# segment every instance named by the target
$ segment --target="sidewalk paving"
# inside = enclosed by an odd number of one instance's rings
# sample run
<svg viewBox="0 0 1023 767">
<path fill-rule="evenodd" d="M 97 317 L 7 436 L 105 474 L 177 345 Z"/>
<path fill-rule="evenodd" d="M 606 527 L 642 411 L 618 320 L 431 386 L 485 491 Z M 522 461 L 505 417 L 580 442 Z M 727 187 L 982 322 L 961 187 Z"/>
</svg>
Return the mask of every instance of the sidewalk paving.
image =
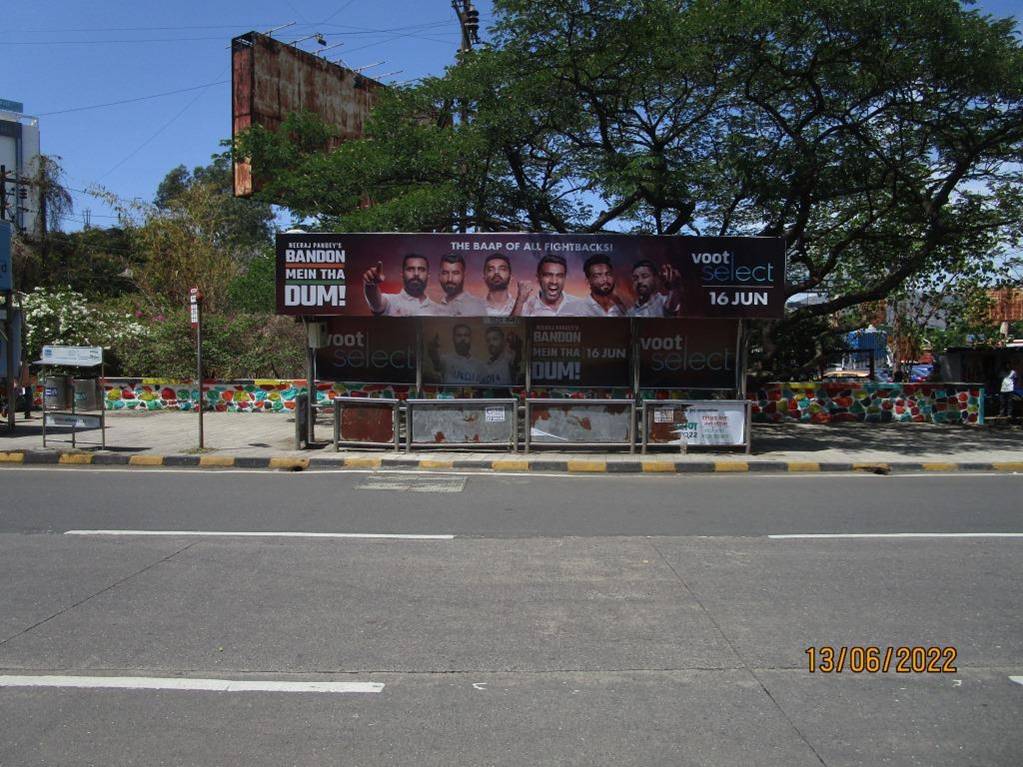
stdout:
<svg viewBox="0 0 1023 767">
<path fill-rule="evenodd" d="M 753 424 L 752 452 L 698 449 L 686 454 L 662 448 L 645 455 L 625 451 L 573 452 L 536 448 L 532 453 L 446 449 L 405 451 L 341 449 L 337 454 L 329 443 L 333 429 L 328 418 L 322 416 L 316 427 L 317 449 L 294 451 L 294 419 L 288 414 L 206 413 L 204 419 L 206 451 L 197 451 L 197 416 L 181 412 L 107 413 L 107 450 L 98 449 L 98 431 L 81 432 L 77 451 L 71 449 L 69 434 L 48 433 L 48 447 L 43 449 L 40 413 L 18 424 L 14 434 L 0 433 L 0 463 L 20 463 L 305 469 L 326 468 L 391 468 L 542 471 L 677 472 L 752 471 L 933 471 L 984 470 L 1023 471 L 1023 429 L 1017 426 L 989 427 L 918 424 L 851 424 L 829 425 L 793 424 Z M 52 436 L 68 442 L 51 442 Z"/>
</svg>

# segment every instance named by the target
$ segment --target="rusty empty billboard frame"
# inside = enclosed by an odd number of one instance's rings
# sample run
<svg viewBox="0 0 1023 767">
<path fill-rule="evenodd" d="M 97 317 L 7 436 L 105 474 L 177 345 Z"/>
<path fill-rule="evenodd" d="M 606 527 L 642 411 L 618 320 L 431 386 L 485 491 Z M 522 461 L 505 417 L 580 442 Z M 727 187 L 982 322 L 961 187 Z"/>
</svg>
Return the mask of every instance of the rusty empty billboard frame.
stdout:
<svg viewBox="0 0 1023 767">
<path fill-rule="evenodd" d="M 311 111 L 338 130 L 324 150 L 333 149 L 342 142 L 363 136 L 365 122 L 378 97 L 378 92 L 387 86 L 354 71 L 260 33 L 250 32 L 232 39 L 232 140 L 251 126 L 259 125 L 271 131 L 276 130 L 291 112 Z M 246 198 L 259 189 L 248 162 L 236 161 L 234 167 L 234 195 Z"/>
</svg>

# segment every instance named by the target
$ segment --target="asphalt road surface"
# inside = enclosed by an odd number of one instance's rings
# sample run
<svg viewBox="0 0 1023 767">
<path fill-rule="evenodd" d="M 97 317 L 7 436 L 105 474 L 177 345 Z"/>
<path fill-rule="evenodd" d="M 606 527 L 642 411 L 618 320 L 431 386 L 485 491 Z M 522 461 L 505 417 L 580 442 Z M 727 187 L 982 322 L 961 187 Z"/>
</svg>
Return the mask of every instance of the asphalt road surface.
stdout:
<svg viewBox="0 0 1023 767">
<path fill-rule="evenodd" d="M 0 765 L 702 765 L 1020 765 L 1023 753 L 1023 476 L 509 476 L 372 472 L 305 473 L 3 468 L 0 482 Z M 855 671 L 875 660 L 889 671 Z"/>
</svg>

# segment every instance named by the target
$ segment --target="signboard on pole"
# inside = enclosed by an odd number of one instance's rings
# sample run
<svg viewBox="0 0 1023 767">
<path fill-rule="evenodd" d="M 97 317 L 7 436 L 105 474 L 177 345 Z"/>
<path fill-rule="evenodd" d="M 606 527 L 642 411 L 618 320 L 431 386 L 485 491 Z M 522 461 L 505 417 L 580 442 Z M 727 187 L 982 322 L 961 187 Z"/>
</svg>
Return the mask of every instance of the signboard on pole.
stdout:
<svg viewBox="0 0 1023 767">
<path fill-rule="evenodd" d="M 198 288 L 194 287 L 191 288 L 189 297 L 190 301 L 190 324 L 193 329 L 198 328 L 199 322 L 199 305 L 202 299 L 202 295 Z"/>
<path fill-rule="evenodd" d="M 40 363 L 49 366 L 61 366 L 90 367 L 101 365 L 103 361 L 103 351 L 102 347 L 48 345 L 43 347 Z"/>
<path fill-rule="evenodd" d="M 782 238 L 650 236 L 606 234 L 584 235 L 512 233 L 376 234 L 330 234 L 286 233 L 277 236 L 276 295 L 277 313 L 296 316 L 401 317 L 441 316 L 600 317 L 780 318 L 784 310 L 785 247 Z"/>
</svg>

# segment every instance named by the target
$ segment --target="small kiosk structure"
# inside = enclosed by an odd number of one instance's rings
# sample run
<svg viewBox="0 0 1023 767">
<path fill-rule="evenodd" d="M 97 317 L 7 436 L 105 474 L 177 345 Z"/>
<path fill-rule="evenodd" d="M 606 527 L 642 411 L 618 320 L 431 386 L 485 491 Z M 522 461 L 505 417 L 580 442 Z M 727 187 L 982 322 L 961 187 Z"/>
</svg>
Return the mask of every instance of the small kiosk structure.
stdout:
<svg viewBox="0 0 1023 767">
<path fill-rule="evenodd" d="M 105 376 L 102 347 L 64 346 L 49 345 L 42 348 L 42 359 L 34 363 L 42 366 L 41 378 L 44 382 L 44 405 L 42 435 L 43 447 L 47 446 L 48 430 L 59 429 L 63 435 L 70 428 L 70 442 L 73 448 L 78 446 L 78 433 L 84 431 L 100 429 L 100 447 L 106 449 L 105 430 L 105 399 L 102 392 L 102 381 Z M 50 375 L 49 370 L 54 367 L 98 370 L 99 376 L 72 377 L 64 375 Z M 67 442 L 68 440 L 55 440 L 51 435 L 49 441 Z M 92 447 L 98 443 L 91 442 Z"/>
</svg>

